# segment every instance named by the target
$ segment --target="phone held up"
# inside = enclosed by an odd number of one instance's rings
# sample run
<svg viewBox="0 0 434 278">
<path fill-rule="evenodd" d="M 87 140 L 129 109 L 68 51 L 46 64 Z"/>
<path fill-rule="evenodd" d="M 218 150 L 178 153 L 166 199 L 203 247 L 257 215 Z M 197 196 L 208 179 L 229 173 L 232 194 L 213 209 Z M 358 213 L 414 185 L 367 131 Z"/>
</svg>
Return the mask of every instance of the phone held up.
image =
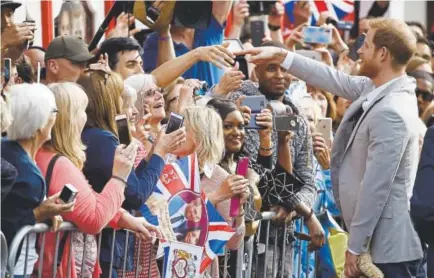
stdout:
<svg viewBox="0 0 434 278">
<path fill-rule="evenodd" d="M 246 96 L 241 105 L 249 107 L 251 110 L 251 118 L 250 123 L 244 128 L 249 129 L 263 129 L 263 127 L 259 126 L 256 122 L 256 117 L 262 110 L 266 108 L 267 102 L 266 98 L 262 95 L 257 95 L 259 96 Z"/>
<path fill-rule="evenodd" d="M 360 57 L 359 56 L 358 51 L 363 45 L 366 38 L 366 34 L 363 33 L 356 38 L 356 40 L 354 44 L 351 48 L 349 52 L 348 56 L 351 60 L 355 61 L 359 60 Z"/>
<path fill-rule="evenodd" d="M 249 76 L 248 65 L 244 55 L 237 55 L 235 59 L 235 64 L 234 62 L 233 67 L 238 61 L 239 69 L 245 76 L 244 80 L 247 80 Z M 238 39 L 225 39 L 224 42 L 228 42 L 229 44 L 228 48 L 227 49 L 232 52 L 238 52 L 244 50 L 244 48 L 240 40 Z"/>
<path fill-rule="evenodd" d="M 321 27 L 311 26 L 307 26 L 303 28 L 302 32 L 304 36 L 304 41 L 305 43 L 316 44 L 330 44 L 332 41 L 332 29 Z"/>
<path fill-rule="evenodd" d="M 332 136 L 332 119 L 330 118 L 319 118 L 315 128 L 316 132 L 320 133 L 321 135 L 324 139 L 327 146 L 327 147 L 331 148 Z"/>
<path fill-rule="evenodd" d="M 63 188 L 59 197 L 60 201 L 64 203 L 64 204 L 68 204 L 74 201 L 78 193 L 78 191 L 73 185 L 69 184 L 65 184 Z"/>
<path fill-rule="evenodd" d="M 118 131 L 118 135 L 120 143 L 126 146 L 128 146 L 131 142 L 131 135 L 128 123 L 128 119 L 126 114 L 120 114 L 122 115 L 117 115 L 115 119 L 116 121 Z"/>
<path fill-rule="evenodd" d="M 245 177 L 247 176 L 248 167 L 249 163 L 249 158 L 245 157 L 240 159 L 237 165 L 236 172 L 236 174 Z M 239 215 L 240 207 L 240 198 L 241 197 L 237 196 L 231 198 L 230 213 L 230 217 L 235 217 Z"/>
<path fill-rule="evenodd" d="M 166 130 L 166 134 L 169 134 L 181 128 L 183 124 L 184 118 L 183 116 L 175 113 L 171 112 L 167 125 Z"/>
<path fill-rule="evenodd" d="M 278 115 L 273 117 L 273 122 L 274 130 L 277 131 L 297 131 L 299 128 L 300 124 L 299 119 L 297 115 Z"/>
</svg>

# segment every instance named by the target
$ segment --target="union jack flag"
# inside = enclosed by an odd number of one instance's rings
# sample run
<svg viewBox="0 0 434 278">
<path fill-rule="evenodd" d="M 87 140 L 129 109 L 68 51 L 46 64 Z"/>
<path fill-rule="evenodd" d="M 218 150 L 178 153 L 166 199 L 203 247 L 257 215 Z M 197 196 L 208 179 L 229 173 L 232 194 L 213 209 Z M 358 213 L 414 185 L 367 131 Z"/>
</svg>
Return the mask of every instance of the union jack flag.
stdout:
<svg viewBox="0 0 434 278">
<path fill-rule="evenodd" d="M 197 245 L 202 246 L 204 250 L 200 270 L 201 273 L 209 266 L 214 258 L 220 253 L 227 242 L 234 234 L 234 230 L 224 219 L 201 191 L 200 188 L 200 178 L 196 154 L 191 155 L 180 159 L 172 163 L 166 164 L 158 182 L 149 200 L 156 199 L 165 200 L 164 202 L 168 208 L 175 196 L 179 202 L 181 196 L 185 199 L 186 193 L 191 195 L 200 196 L 204 208 L 207 215 L 202 215 L 199 223 L 201 226 L 201 235 Z M 148 201 L 141 208 L 142 215 L 153 225 L 164 226 L 164 223 L 160 223 L 161 217 L 156 216 L 150 203 L 152 201 Z M 169 241 L 160 241 L 163 248 L 168 248 Z M 202 235 L 204 230 L 203 223 L 207 227 L 207 231 Z M 169 224 L 172 225 L 171 220 Z"/>
<path fill-rule="evenodd" d="M 311 25 L 315 25 L 320 16 L 320 12 L 328 11 L 331 17 L 335 18 L 339 20 L 350 21 L 354 21 L 354 0 L 325 0 L 321 1 L 315 0 L 308 0 L 310 3 L 311 11 L 312 13 L 310 23 L 311 21 Z M 292 23 L 294 22 L 294 18 L 293 13 L 294 5 L 298 0 L 285 0 L 283 1 L 285 8 L 285 14 L 286 14 L 284 22 L 285 27 L 292 29 Z"/>
</svg>

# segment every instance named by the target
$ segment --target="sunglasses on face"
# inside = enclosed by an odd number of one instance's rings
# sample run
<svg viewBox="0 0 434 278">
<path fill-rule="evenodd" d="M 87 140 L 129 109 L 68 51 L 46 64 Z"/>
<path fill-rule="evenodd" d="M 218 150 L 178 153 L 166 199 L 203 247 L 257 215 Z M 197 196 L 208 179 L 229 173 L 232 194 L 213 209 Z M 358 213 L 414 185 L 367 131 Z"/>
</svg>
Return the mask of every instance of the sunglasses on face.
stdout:
<svg viewBox="0 0 434 278">
<path fill-rule="evenodd" d="M 434 98 L 433 92 L 432 94 L 431 92 L 424 90 L 416 89 L 416 96 L 419 98 L 420 95 L 424 101 L 432 101 Z"/>
</svg>

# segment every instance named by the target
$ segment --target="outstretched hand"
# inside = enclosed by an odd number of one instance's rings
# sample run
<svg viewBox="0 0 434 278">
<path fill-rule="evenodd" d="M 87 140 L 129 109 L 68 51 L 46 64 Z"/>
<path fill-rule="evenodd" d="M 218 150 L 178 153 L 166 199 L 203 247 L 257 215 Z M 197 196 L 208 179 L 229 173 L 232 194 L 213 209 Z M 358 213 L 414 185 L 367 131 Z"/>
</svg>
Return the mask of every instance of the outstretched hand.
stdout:
<svg viewBox="0 0 434 278">
<path fill-rule="evenodd" d="M 246 60 L 250 63 L 257 64 L 261 64 L 269 62 L 274 62 L 279 64 L 283 63 L 287 55 L 288 51 L 282 48 L 276 47 L 272 47 L 266 46 L 268 47 L 258 47 L 241 51 L 233 54 L 238 55 L 246 55 Z"/>
</svg>

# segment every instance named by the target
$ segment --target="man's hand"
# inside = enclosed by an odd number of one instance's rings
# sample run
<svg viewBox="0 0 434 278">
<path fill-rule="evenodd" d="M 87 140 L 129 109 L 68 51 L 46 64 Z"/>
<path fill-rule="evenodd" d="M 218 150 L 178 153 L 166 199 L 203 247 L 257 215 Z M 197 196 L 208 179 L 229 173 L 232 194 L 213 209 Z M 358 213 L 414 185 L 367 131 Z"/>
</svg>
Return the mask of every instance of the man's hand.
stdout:
<svg viewBox="0 0 434 278">
<path fill-rule="evenodd" d="M 228 70 L 227 69 L 219 82 L 214 89 L 214 93 L 219 95 L 223 95 L 225 96 L 231 92 L 238 90 L 241 86 L 244 78 L 245 78 L 244 74 L 240 71 L 239 70 L 239 66 L 238 62 L 237 62 L 234 67 Z"/>
<path fill-rule="evenodd" d="M 246 56 L 246 60 L 250 63 L 257 64 L 263 64 L 269 62 L 273 62 L 279 64 L 283 63 L 285 59 L 288 52 L 288 51 L 282 48 L 276 47 L 258 47 L 250 49 L 234 53 L 236 55 L 249 55 L 251 56 Z"/>
<path fill-rule="evenodd" d="M 33 40 L 36 27 L 35 23 L 19 23 L 15 24 L 12 24 L 8 26 L 4 26 L 4 29 L 1 35 L 2 44 L 2 48 L 5 47 L 5 48 L 16 47 L 21 45 L 27 40 Z"/>
<path fill-rule="evenodd" d="M 344 272 L 347 278 L 356 278 L 360 276 L 362 274 L 361 273 L 358 267 L 358 260 L 359 256 L 357 255 L 352 254 L 351 252 L 347 251 L 346 254 L 345 264 L 344 268 Z"/>
<path fill-rule="evenodd" d="M 202 47 L 199 47 L 193 50 L 197 55 L 198 60 L 200 61 L 213 63 L 216 66 L 222 69 L 226 68 L 230 68 L 232 64 L 234 64 L 234 60 L 235 56 L 226 48 L 230 45 L 228 42 L 222 45 L 218 45 Z"/>
<path fill-rule="evenodd" d="M 280 26 L 284 15 L 285 11 L 283 4 L 281 2 L 277 1 L 273 7 L 272 6 L 271 12 L 268 16 L 268 24 L 272 25 L 273 26 Z"/>
<path fill-rule="evenodd" d="M 129 30 L 129 26 L 134 23 L 135 19 L 133 15 L 123 12 L 117 17 L 116 21 L 116 25 L 114 29 L 109 33 L 107 37 L 109 38 L 116 37 L 130 37 L 141 31 L 141 29 L 135 28 L 137 29 Z"/>
<path fill-rule="evenodd" d="M 295 51 L 295 45 L 297 44 L 304 45 L 304 35 L 303 37 L 302 29 L 306 26 L 308 26 L 308 24 L 301 24 L 291 32 L 290 36 L 286 39 L 285 43 L 288 48 L 292 51 Z"/>
</svg>

